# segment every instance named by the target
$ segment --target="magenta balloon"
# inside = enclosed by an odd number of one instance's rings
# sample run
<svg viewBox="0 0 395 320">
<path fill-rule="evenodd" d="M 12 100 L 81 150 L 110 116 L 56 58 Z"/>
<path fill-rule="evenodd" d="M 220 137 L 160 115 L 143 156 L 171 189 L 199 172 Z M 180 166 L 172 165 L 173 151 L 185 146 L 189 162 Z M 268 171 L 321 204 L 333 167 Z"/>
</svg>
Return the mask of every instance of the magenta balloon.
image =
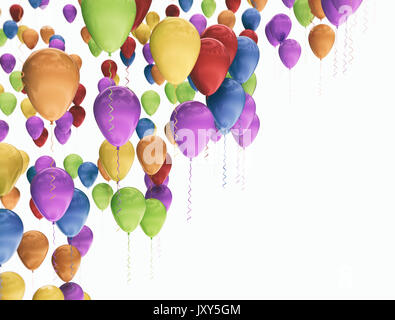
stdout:
<svg viewBox="0 0 395 320">
<path fill-rule="evenodd" d="M 290 18 L 287 15 L 283 14 L 277 14 L 277 15 L 273 17 L 269 24 L 270 32 L 271 34 L 277 42 L 281 43 L 286 40 L 290 32 L 292 27 L 292 23 Z"/>
<path fill-rule="evenodd" d="M 251 124 L 256 113 L 256 105 L 254 100 L 251 96 L 246 93 L 246 100 L 245 105 L 241 114 L 238 120 L 232 128 L 233 131 L 234 129 L 237 133 L 239 130 L 248 129 Z"/>
<path fill-rule="evenodd" d="M 300 58 L 301 54 L 301 47 L 299 43 L 295 40 L 289 39 L 287 39 L 280 45 L 279 50 L 279 55 L 281 60 L 285 66 L 289 69 L 291 69 L 296 65 Z"/>
<path fill-rule="evenodd" d="M 56 126 L 54 131 L 56 139 L 57 139 L 59 143 L 63 145 L 67 143 L 67 142 L 71 136 L 71 129 L 64 131 L 57 126 Z"/>
<path fill-rule="evenodd" d="M 287 8 L 292 8 L 295 2 L 295 0 L 282 0 L 282 1 Z"/>
<path fill-rule="evenodd" d="M 169 188 L 166 186 L 162 184 L 163 185 L 155 186 L 153 187 L 148 189 L 145 196 L 146 199 L 150 199 L 153 198 L 158 200 L 162 202 L 168 212 L 172 202 L 172 194 Z"/>
<path fill-rule="evenodd" d="M 260 127 L 260 121 L 257 115 L 255 115 L 253 120 L 251 123 L 250 127 L 246 130 L 243 131 L 243 134 L 239 135 L 236 134 L 232 131 L 233 136 L 237 143 L 243 148 L 245 148 L 249 146 L 255 139 L 259 131 Z"/>
<path fill-rule="evenodd" d="M 201 35 L 206 28 L 207 26 L 207 20 L 204 15 L 200 14 L 194 14 L 190 19 L 189 21 L 193 24 L 199 33 Z"/>
<path fill-rule="evenodd" d="M 0 142 L 4 140 L 7 136 L 9 131 L 9 127 L 7 123 L 7 122 L 3 121 L 5 120 L 0 120 Z"/>
<path fill-rule="evenodd" d="M 56 167 L 56 163 L 54 159 L 52 157 L 48 156 L 42 156 L 38 158 L 35 163 L 35 168 L 37 173 L 45 169 L 50 168 L 54 168 Z"/>
<path fill-rule="evenodd" d="M 58 49 L 64 51 L 65 51 L 65 44 L 62 40 L 58 39 L 52 39 L 49 44 L 49 48 L 53 48 Z"/>
<path fill-rule="evenodd" d="M 149 64 L 154 64 L 154 60 L 151 53 L 150 48 L 150 47 L 149 43 L 147 43 L 143 46 L 142 53 L 143 51 L 143 55 L 145 59 L 148 63 Z"/>
<path fill-rule="evenodd" d="M 139 100 L 137 97 L 129 88 L 120 86 L 112 86 L 101 92 L 97 97 L 94 103 L 94 115 L 99 128 L 106 139 L 113 145 L 117 147 L 120 147 L 126 143 L 130 138 L 135 130 L 141 114 L 141 108 Z"/>
<path fill-rule="evenodd" d="M 117 86 L 116 85 L 115 81 L 111 78 L 107 77 L 103 77 L 98 83 L 98 87 L 99 93 L 100 93 L 106 89 L 113 86 Z"/>
<path fill-rule="evenodd" d="M 150 175 L 145 174 L 144 179 L 145 184 L 147 188 L 148 189 L 149 189 L 155 186 L 155 184 L 154 184 L 149 176 Z M 162 184 L 162 185 L 166 185 L 167 187 L 169 180 L 169 176 L 167 176 L 167 177 L 163 183 Z"/>
<path fill-rule="evenodd" d="M 75 19 L 77 14 L 77 10 L 74 5 L 69 4 L 63 7 L 63 13 L 66 19 L 69 23 L 72 23 Z"/>
<path fill-rule="evenodd" d="M 81 230 L 77 235 L 72 238 L 68 237 L 68 243 L 73 246 L 77 248 L 83 258 L 86 254 L 89 250 L 93 241 L 93 233 L 91 229 L 87 226 L 83 226 Z"/>
<path fill-rule="evenodd" d="M 56 120 L 56 127 L 60 129 L 57 129 L 66 132 L 70 130 L 72 126 L 74 119 L 72 113 L 68 111 L 66 111 L 66 112 L 60 119 Z"/>
<path fill-rule="evenodd" d="M 273 35 L 271 32 L 270 25 L 271 21 L 266 25 L 265 29 L 265 33 L 268 40 L 271 45 L 275 47 L 279 45 L 280 44 L 277 40 Z"/>
<path fill-rule="evenodd" d="M 64 296 L 64 300 L 84 300 L 84 292 L 82 288 L 77 284 L 73 282 L 68 282 L 66 283 L 65 283 L 59 288 L 62 292 Z"/>
<path fill-rule="evenodd" d="M 6 53 L 0 57 L 0 64 L 4 71 L 9 74 L 10 73 L 12 72 L 14 68 L 16 63 L 16 59 L 15 58 L 12 54 Z"/>
<path fill-rule="evenodd" d="M 36 116 L 31 116 L 33 117 L 28 118 L 25 125 L 29 135 L 30 135 L 33 140 L 34 140 L 38 139 L 41 135 L 44 129 L 44 123 L 42 119 Z"/>
<path fill-rule="evenodd" d="M 69 206 L 73 196 L 74 190 L 74 185 L 73 180 L 67 172 L 59 168 L 47 168 L 37 173 L 33 179 L 31 185 L 30 190 L 33 201 L 40 213 L 48 220 L 52 222 L 55 222 L 62 218 Z"/>
<path fill-rule="evenodd" d="M 206 105 L 200 102 L 194 101 L 187 101 L 176 107 L 171 116 L 170 120 L 172 124 L 173 135 L 178 146 L 183 154 L 187 157 L 191 159 L 200 154 L 209 142 L 210 137 L 216 129 L 213 115 Z"/>
</svg>

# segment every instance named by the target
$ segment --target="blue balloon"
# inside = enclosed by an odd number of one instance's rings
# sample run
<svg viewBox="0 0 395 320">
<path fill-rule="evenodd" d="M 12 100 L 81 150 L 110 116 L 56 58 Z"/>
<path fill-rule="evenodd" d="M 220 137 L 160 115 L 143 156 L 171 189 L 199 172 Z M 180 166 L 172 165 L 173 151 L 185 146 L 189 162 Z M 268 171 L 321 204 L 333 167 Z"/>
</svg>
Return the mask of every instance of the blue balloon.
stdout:
<svg viewBox="0 0 395 320">
<path fill-rule="evenodd" d="M 78 171 L 78 175 L 83 185 L 88 188 L 92 186 L 94 183 L 98 175 L 98 168 L 94 163 L 90 162 L 85 162 L 79 166 Z"/>
<path fill-rule="evenodd" d="M 194 84 L 190 76 L 188 76 L 188 81 L 193 90 L 197 92 L 198 90 Z"/>
<path fill-rule="evenodd" d="M 135 51 L 133 54 L 129 59 L 125 57 L 121 51 L 120 52 L 120 56 L 123 63 L 126 67 L 129 67 L 133 62 L 135 58 Z"/>
<path fill-rule="evenodd" d="M 30 184 L 37 173 L 35 167 L 36 166 L 32 166 L 27 170 L 26 175 L 29 182 Z"/>
<path fill-rule="evenodd" d="M 188 12 L 191 8 L 193 3 L 193 0 L 179 0 L 179 4 L 181 8 L 184 12 Z"/>
<path fill-rule="evenodd" d="M 35 9 L 39 7 L 41 4 L 42 0 L 29 0 L 30 5 Z"/>
<path fill-rule="evenodd" d="M 12 211 L 7 209 L 0 209 L 0 266 L 7 262 L 12 256 L 15 252 L 19 245 L 22 238 L 24 229 L 22 221 L 18 215 Z"/>
<path fill-rule="evenodd" d="M 236 55 L 229 69 L 229 72 L 233 79 L 237 80 L 240 83 L 244 83 L 251 77 L 255 70 L 259 60 L 260 55 L 258 46 L 251 38 L 243 36 L 238 37 L 238 47 Z"/>
<path fill-rule="evenodd" d="M 52 36 L 51 36 L 49 40 L 49 42 L 50 42 L 55 39 L 61 40 L 64 44 L 65 43 L 65 39 L 60 35 L 56 35 L 56 34 Z"/>
<path fill-rule="evenodd" d="M 136 128 L 136 132 L 140 140 L 141 139 L 148 135 L 153 135 L 155 131 L 155 125 L 150 119 L 146 118 L 141 118 L 138 123 Z"/>
<path fill-rule="evenodd" d="M 232 128 L 239 118 L 244 108 L 246 98 L 244 90 L 242 86 L 238 82 L 234 80 L 229 78 L 225 78 L 225 79 L 217 91 L 213 95 L 206 97 L 207 106 L 211 111 L 214 117 L 216 124 L 217 128 L 221 131 L 222 134 L 227 134 L 231 128 Z"/>
<path fill-rule="evenodd" d="M 14 38 L 17 35 L 18 31 L 18 26 L 15 21 L 11 20 L 7 20 L 3 25 L 3 31 L 7 38 L 10 39 Z"/>
<path fill-rule="evenodd" d="M 81 230 L 85 224 L 90 210 L 90 203 L 88 198 L 85 193 L 75 187 L 72 200 L 66 212 L 62 218 L 56 222 L 57 225 L 62 232 L 64 234 L 68 237 L 73 237 L 77 235 Z"/>
<path fill-rule="evenodd" d="M 146 79 L 151 85 L 155 82 L 152 75 L 151 70 L 153 66 L 153 64 L 149 64 L 151 65 L 147 65 L 144 69 L 144 74 L 146 78 Z"/>
<path fill-rule="evenodd" d="M 261 16 L 258 10 L 254 8 L 250 8 L 246 10 L 245 10 L 243 14 L 242 15 L 242 22 L 245 29 L 250 29 L 255 31 L 258 27 L 260 23 L 261 19 Z"/>
</svg>

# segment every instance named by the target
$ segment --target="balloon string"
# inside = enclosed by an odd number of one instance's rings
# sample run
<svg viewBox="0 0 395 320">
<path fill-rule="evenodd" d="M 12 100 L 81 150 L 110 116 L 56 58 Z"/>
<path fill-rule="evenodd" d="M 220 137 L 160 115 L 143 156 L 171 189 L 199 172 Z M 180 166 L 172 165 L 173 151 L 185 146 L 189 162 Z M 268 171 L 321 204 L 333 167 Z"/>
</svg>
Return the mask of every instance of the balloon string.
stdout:
<svg viewBox="0 0 395 320">
<path fill-rule="evenodd" d="M 236 170 L 236 184 L 239 184 L 241 179 L 240 168 L 240 151 L 241 149 L 238 145 L 237 149 L 238 147 L 237 153 Z M 240 135 L 240 132 L 239 133 Z"/>
<path fill-rule="evenodd" d="M 120 149 L 121 148 L 117 147 L 117 191 L 119 191 L 120 185 Z"/>
<path fill-rule="evenodd" d="M 209 150 L 208 143 L 205 148 L 205 156 L 204 157 L 207 162 L 208 160 L 209 154 Z"/>
<path fill-rule="evenodd" d="M 350 67 L 354 60 L 354 55 L 353 57 L 354 51 L 354 45 L 353 36 L 357 25 L 357 21 L 356 16 L 353 16 L 352 18 L 352 22 L 350 30 L 349 43 L 349 54 L 348 52 L 349 58 L 348 63 Z"/>
<path fill-rule="evenodd" d="M 344 41 L 343 56 L 343 75 L 345 75 L 347 71 L 348 65 L 348 50 L 349 32 L 349 27 L 348 18 L 346 22 L 345 35 Z"/>
<path fill-rule="evenodd" d="M 153 267 L 153 240 L 151 237 L 150 252 L 150 280 L 153 280 L 154 276 Z"/>
<path fill-rule="evenodd" d="M 226 159 L 227 161 L 226 154 L 226 135 L 224 135 L 224 146 L 223 163 L 223 182 L 222 187 L 225 188 L 227 184 L 226 178 L 227 180 L 227 176 Z"/>
<path fill-rule="evenodd" d="M 53 281 L 56 281 L 57 266 L 56 259 L 56 255 L 54 253 L 53 256 L 52 257 L 53 265 L 55 272 L 53 279 Z M 52 225 L 52 236 L 54 252 L 55 253 L 56 248 L 55 239 L 55 222 L 53 222 Z"/>
<path fill-rule="evenodd" d="M 245 148 L 243 148 L 242 153 L 243 157 L 241 158 L 243 158 L 242 163 L 243 168 L 242 169 L 242 191 L 246 190 L 245 189 L 245 161 L 246 160 L 245 157 Z"/>
<path fill-rule="evenodd" d="M 50 190 L 50 192 L 52 195 L 50 199 L 51 200 L 53 200 L 56 196 L 56 194 L 53 194 L 53 192 L 56 188 L 56 187 L 53 183 L 55 180 L 56 179 L 54 175 L 51 175 L 52 179 L 50 182 L 50 187 L 53 187 Z"/>
<path fill-rule="evenodd" d="M 129 69 L 129 65 L 126 69 L 126 87 L 129 87 L 129 82 L 130 84 L 129 77 L 130 76 Z"/>
<path fill-rule="evenodd" d="M 289 69 L 289 105 L 293 104 L 292 103 L 292 76 L 291 69 Z"/>
<path fill-rule="evenodd" d="M 364 7 L 363 16 L 363 34 L 367 34 L 369 22 L 369 9 L 366 3 L 365 3 Z"/>
<path fill-rule="evenodd" d="M 321 96 L 322 96 L 323 91 L 322 86 L 323 88 L 323 84 L 322 83 L 323 79 L 322 72 L 323 74 L 322 67 L 322 60 L 320 60 L 320 69 L 319 82 L 318 95 Z"/>
<path fill-rule="evenodd" d="M 188 204 L 187 209 L 188 207 L 187 214 L 187 221 L 188 223 L 191 219 L 192 205 L 192 158 L 190 158 L 189 175 L 189 179 L 188 196 Z"/>
<path fill-rule="evenodd" d="M 114 128 L 114 124 L 112 122 L 114 119 L 114 115 L 113 117 L 112 113 L 114 110 L 113 106 L 112 105 L 113 100 L 112 97 L 113 92 L 112 91 L 111 87 L 109 87 L 110 92 L 109 96 L 108 96 L 110 100 L 109 107 L 110 108 L 109 115 L 109 122 L 111 125 L 111 129 L 110 127 L 108 131 L 110 131 L 111 132 Z"/>
<path fill-rule="evenodd" d="M 338 74 L 338 29 L 336 29 L 335 42 L 334 63 L 333 68 L 333 78 L 336 78 Z"/>
<path fill-rule="evenodd" d="M 130 248 L 130 232 L 128 232 L 128 247 L 127 264 L 127 283 L 130 284 L 131 282 L 131 265 Z"/>
<path fill-rule="evenodd" d="M 51 122 L 51 139 L 50 137 L 51 143 L 51 147 L 50 147 L 52 154 L 54 151 L 54 129 L 53 122 Z"/>
<path fill-rule="evenodd" d="M 31 278 L 32 284 L 32 288 L 34 293 L 34 270 L 32 270 Z"/>
</svg>

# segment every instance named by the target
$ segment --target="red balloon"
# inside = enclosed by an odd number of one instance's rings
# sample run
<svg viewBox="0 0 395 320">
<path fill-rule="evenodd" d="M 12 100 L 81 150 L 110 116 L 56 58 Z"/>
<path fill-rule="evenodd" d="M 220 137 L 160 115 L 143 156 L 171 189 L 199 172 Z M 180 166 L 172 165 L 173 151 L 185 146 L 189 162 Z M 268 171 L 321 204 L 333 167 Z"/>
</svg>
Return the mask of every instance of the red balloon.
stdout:
<svg viewBox="0 0 395 320">
<path fill-rule="evenodd" d="M 227 50 L 229 54 L 230 60 L 230 64 L 232 63 L 236 54 L 238 46 L 238 43 L 236 35 L 233 30 L 224 25 L 218 24 L 209 27 L 202 33 L 201 38 L 211 38 L 215 39 L 219 41 L 224 45 Z"/>
<path fill-rule="evenodd" d="M 41 220 L 43 217 L 42 215 L 37 208 L 32 199 L 30 199 L 29 205 L 32 212 L 37 219 Z"/>
<path fill-rule="evenodd" d="M 86 113 L 83 107 L 79 106 L 74 106 L 70 108 L 69 111 L 73 116 L 73 124 L 75 127 L 79 127 L 84 121 L 86 114 Z"/>
<path fill-rule="evenodd" d="M 117 65 L 114 61 L 109 59 L 110 60 L 106 60 L 102 63 L 101 68 L 102 72 L 105 77 L 110 77 L 110 71 L 111 73 L 111 78 L 114 79 L 117 73 Z"/>
<path fill-rule="evenodd" d="M 48 138 L 48 132 L 46 128 L 45 127 L 41 135 L 38 139 L 34 140 L 33 140 L 35 144 L 39 147 L 42 147 L 46 142 Z"/>
<path fill-rule="evenodd" d="M 151 175 L 149 176 L 152 182 L 156 185 L 161 185 L 165 181 L 169 174 L 172 166 L 172 160 L 169 154 L 167 152 L 165 161 L 160 169 L 155 175 Z"/>
<path fill-rule="evenodd" d="M 239 35 L 240 36 L 245 36 L 251 38 L 254 42 L 258 43 L 258 37 L 255 31 L 254 31 L 250 29 L 245 29 L 247 30 L 243 30 Z"/>
<path fill-rule="evenodd" d="M 190 76 L 197 89 L 204 95 L 209 96 L 216 92 L 225 78 L 230 64 L 230 59 L 229 54 L 224 45 L 218 40 L 211 38 L 201 39 L 201 49 L 196 63 L 190 75 Z"/>
<path fill-rule="evenodd" d="M 130 59 L 132 56 L 134 52 L 136 47 L 136 43 L 134 39 L 130 37 L 128 37 L 124 43 L 121 48 L 121 51 L 123 55 L 126 59 Z"/>
<path fill-rule="evenodd" d="M 178 17 L 180 14 L 180 10 L 177 5 L 172 4 L 167 7 L 165 13 L 166 11 L 166 16 L 169 17 Z"/>
<path fill-rule="evenodd" d="M 81 105 L 86 95 L 86 88 L 81 84 L 80 83 L 76 94 L 74 98 L 73 103 L 76 105 Z"/>
<path fill-rule="evenodd" d="M 19 22 L 22 19 L 24 12 L 23 8 L 19 5 L 17 4 L 15 4 L 10 7 L 10 14 L 12 18 L 15 22 Z"/>
<path fill-rule="evenodd" d="M 136 15 L 134 23 L 132 27 L 132 31 L 133 31 L 140 25 L 147 13 L 151 5 L 152 1 L 153 0 L 135 0 L 136 4 Z"/>
<path fill-rule="evenodd" d="M 235 13 L 236 13 L 240 6 L 241 2 L 241 0 L 226 0 L 226 4 L 227 8 Z"/>
</svg>

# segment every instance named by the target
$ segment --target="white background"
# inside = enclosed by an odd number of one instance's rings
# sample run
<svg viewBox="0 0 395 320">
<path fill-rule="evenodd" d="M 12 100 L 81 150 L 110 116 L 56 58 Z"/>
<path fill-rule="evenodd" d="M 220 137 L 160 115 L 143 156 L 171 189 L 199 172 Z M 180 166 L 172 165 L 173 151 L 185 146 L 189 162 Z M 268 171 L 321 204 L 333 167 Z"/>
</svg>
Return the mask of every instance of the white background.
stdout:
<svg viewBox="0 0 395 320">
<path fill-rule="evenodd" d="M 153 262 L 154 280 L 150 280 L 150 239 L 138 228 L 131 236 L 132 282 L 127 285 L 127 235 L 118 229 L 109 209 L 102 213 L 91 200 L 91 211 L 87 223 L 93 230 L 95 239 L 74 280 L 94 299 L 182 299 L 197 298 L 250 299 L 395 298 L 395 200 L 395 134 L 393 34 L 392 15 L 395 5 L 391 0 L 366 0 L 349 23 L 349 32 L 353 38 L 354 60 L 343 76 L 343 51 L 346 26 L 340 28 L 338 34 L 338 76 L 334 77 L 334 54 L 330 54 L 322 63 L 322 95 L 318 95 L 320 64 L 308 46 L 307 37 L 309 31 L 299 25 L 294 16 L 279 0 L 271 0 L 262 13 L 262 20 L 258 32 L 261 57 L 257 70 L 258 86 L 254 96 L 261 121 L 261 130 L 255 142 L 245 153 L 245 192 L 235 178 L 242 170 L 242 154 L 230 135 L 227 141 L 227 188 L 222 188 L 223 141 L 209 146 L 209 157 L 196 159 L 193 170 L 193 210 L 191 223 L 186 223 L 186 215 L 189 160 L 169 147 L 174 162 L 169 185 L 173 193 L 173 203 L 159 238 L 154 239 Z M 66 39 L 66 52 L 79 54 L 82 58 L 81 81 L 87 88 L 87 96 L 82 105 L 87 111 L 86 121 L 79 129 L 73 129 L 72 137 L 64 147 L 56 142 L 52 154 L 49 138 L 44 148 L 37 148 L 25 130 L 25 119 L 19 106 L 24 94 L 18 94 L 18 107 L 10 117 L 0 116 L 10 124 L 10 132 L 5 141 L 29 153 L 32 165 L 40 155 L 52 155 L 60 168 L 66 154 L 79 153 L 85 161 L 97 162 L 99 146 L 104 139 L 96 125 L 93 115 L 93 102 L 98 92 L 96 85 L 101 76 L 100 65 L 108 57 L 104 53 L 95 59 L 79 35 L 84 24 L 77 1 L 52 0 L 47 10 L 32 9 L 27 1 L 1 0 L 1 24 L 10 18 L 7 8 L 14 3 L 21 3 L 26 11 L 21 23 L 38 31 L 44 25 L 50 25 Z M 35 229 L 43 231 L 50 241 L 50 251 L 42 266 L 31 276 L 16 254 L 3 266 L 1 271 L 16 271 L 26 280 L 26 300 L 42 285 L 63 283 L 53 272 L 50 257 L 53 251 L 51 223 L 34 219 L 28 205 L 30 197 L 28 180 L 23 175 L 17 185 L 23 195 L 15 210 L 24 221 L 25 231 Z M 288 13 L 294 22 L 290 36 L 302 44 L 302 58 L 290 74 L 279 60 L 277 50 L 269 45 L 263 32 L 266 24 L 276 13 Z M 173 108 L 167 100 L 161 87 L 148 85 L 143 74 L 145 63 L 139 43 L 136 49 L 137 57 L 130 69 L 130 87 L 139 97 L 145 90 L 154 89 L 162 95 L 160 110 L 152 117 L 161 136 Z M 18 58 L 17 71 L 31 52 L 15 38 L 0 48 L 0 53 L 11 52 Z M 134 186 L 145 192 L 142 169 L 136 159 L 131 171 L 121 186 Z M 78 8 L 78 16 L 72 24 L 67 23 L 62 14 L 63 5 L 73 2 Z M 163 18 L 166 6 L 177 1 L 154 0 L 151 8 Z M 242 30 L 241 15 L 248 5 L 246 0 L 237 13 L 236 34 Z M 125 85 L 125 71 L 118 54 L 114 54 L 122 84 Z M 188 19 L 193 13 L 201 13 L 200 1 L 195 0 L 191 11 L 180 16 Z M 13 92 L 5 73 L 0 71 L 0 82 L 7 91 Z M 215 24 L 218 13 L 225 8 L 224 1 L 217 0 L 217 9 L 209 24 Z M 56 247 L 64 243 L 66 239 L 56 227 Z M 91 190 L 86 190 L 77 178 L 74 183 L 91 197 Z M 47 47 L 40 39 L 36 49 Z M 131 140 L 135 147 L 138 140 L 135 133 Z M 237 171 L 237 156 L 241 165 Z M 195 98 L 204 101 L 200 94 Z"/>
</svg>

